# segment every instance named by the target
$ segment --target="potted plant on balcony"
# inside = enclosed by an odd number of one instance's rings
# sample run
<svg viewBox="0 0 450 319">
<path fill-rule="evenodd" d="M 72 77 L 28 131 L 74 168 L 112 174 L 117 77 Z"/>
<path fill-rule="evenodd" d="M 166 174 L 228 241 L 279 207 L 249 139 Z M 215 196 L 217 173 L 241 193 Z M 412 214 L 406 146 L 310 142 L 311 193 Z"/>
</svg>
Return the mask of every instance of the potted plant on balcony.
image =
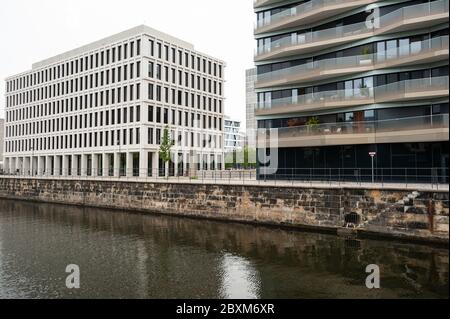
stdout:
<svg viewBox="0 0 450 319">
<path fill-rule="evenodd" d="M 368 97 L 366 98 L 370 97 L 370 91 L 369 87 L 365 84 L 361 84 L 359 85 L 360 95 L 363 97 Z"/>
<path fill-rule="evenodd" d="M 312 117 L 308 119 L 305 124 L 307 126 L 308 132 L 317 132 L 319 128 L 318 125 L 319 125 L 319 121 L 317 117 Z"/>
<path fill-rule="evenodd" d="M 370 56 L 370 52 L 369 47 L 366 46 L 362 48 L 361 54 L 362 56 L 360 61 L 360 65 L 368 65 L 372 64 L 372 60 Z"/>
</svg>

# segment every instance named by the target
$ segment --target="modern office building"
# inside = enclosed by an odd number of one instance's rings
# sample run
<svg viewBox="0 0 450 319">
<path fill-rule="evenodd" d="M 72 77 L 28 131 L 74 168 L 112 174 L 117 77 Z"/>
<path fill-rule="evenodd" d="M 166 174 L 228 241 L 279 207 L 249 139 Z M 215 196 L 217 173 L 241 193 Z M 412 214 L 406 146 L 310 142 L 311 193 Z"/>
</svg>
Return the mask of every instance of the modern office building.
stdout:
<svg viewBox="0 0 450 319">
<path fill-rule="evenodd" d="M 235 151 L 240 150 L 243 148 L 245 140 L 245 133 L 241 129 L 241 121 L 237 120 L 234 120 L 229 117 L 225 117 L 224 124 L 224 129 L 225 153 L 229 153 Z"/>
<path fill-rule="evenodd" d="M 31 70 L 6 79 L 6 107 L 5 170 L 9 173 L 32 175 L 77 176 L 149 176 L 159 174 L 185 174 L 193 169 L 223 169 L 224 62 L 194 50 L 193 45 L 145 26 L 134 28 L 62 54 L 34 64 Z M 158 154 L 161 138 L 166 127 L 169 131 L 173 144 L 173 160 L 168 164 L 161 161 Z"/>
<path fill-rule="evenodd" d="M 4 127 L 5 121 L 4 119 L 0 119 L 0 171 L 3 172 L 3 165 L 4 141 Z"/>
<path fill-rule="evenodd" d="M 257 17 L 255 36 L 257 43 L 255 62 L 257 69 L 257 103 L 255 112 L 259 128 L 271 132 L 278 131 L 278 177 L 310 178 L 322 175 L 333 178 L 360 179 L 367 178 L 373 155 L 376 179 L 393 180 L 429 180 L 430 175 L 448 178 L 449 137 L 448 114 L 449 107 L 448 60 L 449 1 L 445 0 L 426 1 L 422 0 L 408 1 L 342 0 L 336 1 L 256 0 L 254 6 Z"/>
<path fill-rule="evenodd" d="M 255 107 L 257 100 L 257 96 L 255 90 L 255 84 L 257 77 L 256 72 L 256 68 L 246 70 L 246 130 L 247 132 L 256 130 L 257 126 L 255 115 Z"/>
</svg>

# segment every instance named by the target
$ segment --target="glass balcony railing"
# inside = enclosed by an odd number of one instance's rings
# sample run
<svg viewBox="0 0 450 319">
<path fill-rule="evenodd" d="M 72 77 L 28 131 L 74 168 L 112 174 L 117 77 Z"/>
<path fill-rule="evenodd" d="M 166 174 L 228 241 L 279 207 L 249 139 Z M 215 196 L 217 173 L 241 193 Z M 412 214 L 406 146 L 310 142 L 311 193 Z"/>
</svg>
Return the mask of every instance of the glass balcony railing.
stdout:
<svg viewBox="0 0 450 319">
<path fill-rule="evenodd" d="M 256 58 L 269 53 L 275 53 L 283 49 L 304 44 L 309 44 L 336 39 L 344 39 L 347 37 L 359 35 L 365 35 L 369 36 L 374 34 L 378 30 L 394 25 L 413 18 L 423 18 L 424 22 L 428 16 L 445 13 L 449 12 L 449 0 L 439 0 L 432 2 L 404 7 L 376 19 L 370 23 L 366 22 L 362 22 L 318 31 L 295 34 L 277 40 L 258 48 L 256 54 Z"/>
<path fill-rule="evenodd" d="M 449 121 L 448 114 L 441 114 L 437 115 L 423 116 L 414 117 L 400 118 L 385 120 L 362 122 L 352 122 L 332 123 L 309 125 L 296 126 L 286 128 L 270 129 L 266 131 L 268 135 L 273 134 L 271 131 L 276 130 L 279 139 L 300 138 L 305 137 L 318 136 L 354 134 L 372 134 L 405 131 L 417 131 L 431 129 L 444 129 L 449 127 Z"/>
<path fill-rule="evenodd" d="M 267 5 L 280 2 L 284 0 L 254 0 L 254 7 L 258 7 L 263 5 Z"/>
<path fill-rule="evenodd" d="M 256 110 L 276 109 L 282 107 L 306 107 L 330 107 L 334 104 L 344 103 L 353 104 L 361 103 L 366 104 L 397 100 L 408 99 L 408 95 L 414 95 L 410 98 L 418 99 L 417 94 L 419 94 L 423 97 L 427 98 L 427 92 L 432 93 L 440 91 L 445 91 L 448 96 L 449 84 L 449 77 L 447 76 L 429 78 L 401 81 L 373 88 L 359 88 L 344 90 L 326 91 L 302 95 L 280 99 L 276 99 L 266 102 L 261 102 L 256 105 Z"/>
<path fill-rule="evenodd" d="M 449 48 L 449 36 L 443 36 L 427 40 L 409 43 L 410 44 L 375 53 L 362 55 L 319 60 L 304 64 L 257 75 L 257 86 L 274 81 L 282 80 L 285 85 L 292 77 L 297 76 L 301 79 L 307 79 L 317 73 L 323 71 L 337 70 L 341 69 L 346 71 L 350 68 L 361 67 L 373 67 L 375 68 L 384 64 L 391 66 L 397 62 L 401 63 L 402 59 L 422 55 L 431 52 L 438 51 Z"/>
<path fill-rule="evenodd" d="M 292 18 L 300 18 L 305 15 L 312 13 L 313 11 L 317 11 L 322 10 L 330 6 L 343 5 L 350 5 L 354 3 L 362 2 L 359 0 L 312 0 L 307 2 L 291 8 L 282 11 L 276 14 L 270 16 L 265 19 L 258 21 L 258 22 L 255 28 L 257 32 L 264 27 L 271 26 L 278 23 L 282 23 L 287 20 L 292 20 Z M 269 0 L 255 0 L 260 3 L 267 2 Z"/>
</svg>

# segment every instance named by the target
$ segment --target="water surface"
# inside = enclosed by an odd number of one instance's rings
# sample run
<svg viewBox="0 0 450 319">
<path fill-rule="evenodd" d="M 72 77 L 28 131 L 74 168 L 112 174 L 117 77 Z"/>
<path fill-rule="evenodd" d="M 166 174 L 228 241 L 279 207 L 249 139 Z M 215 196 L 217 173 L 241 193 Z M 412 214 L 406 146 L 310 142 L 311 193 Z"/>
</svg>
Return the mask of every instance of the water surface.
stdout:
<svg viewBox="0 0 450 319">
<path fill-rule="evenodd" d="M 377 240 L 351 240 L 331 235 L 282 230 L 274 228 L 182 218 L 139 214 L 119 211 L 5 200 L 0 200 L 0 298 L 448 298 L 448 250 L 444 248 Z M 368 290 L 365 285 L 365 267 L 370 264 L 378 264 L 381 270 L 381 290 Z M 66 288 L 66 267 L 69 263 L 79 265 L 81 274 L 81 288 L 76 290 Z"/>
</svg>

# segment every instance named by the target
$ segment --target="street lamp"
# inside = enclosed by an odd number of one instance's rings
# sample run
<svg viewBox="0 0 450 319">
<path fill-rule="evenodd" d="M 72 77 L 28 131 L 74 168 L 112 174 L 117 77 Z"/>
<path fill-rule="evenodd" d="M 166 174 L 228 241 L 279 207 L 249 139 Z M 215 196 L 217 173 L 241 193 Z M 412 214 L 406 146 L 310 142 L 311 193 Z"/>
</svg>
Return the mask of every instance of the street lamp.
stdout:
<svg viewBox="0 0 450 319">
<path fill-rule="evenodd" d="M 374 176 L 374 159 L 377 153 L 375 152 L 369 152 L 369 156 L 371 157 L 372 175 L 372 183 L 376 182 L 375 181 Z"/>
</svg>

